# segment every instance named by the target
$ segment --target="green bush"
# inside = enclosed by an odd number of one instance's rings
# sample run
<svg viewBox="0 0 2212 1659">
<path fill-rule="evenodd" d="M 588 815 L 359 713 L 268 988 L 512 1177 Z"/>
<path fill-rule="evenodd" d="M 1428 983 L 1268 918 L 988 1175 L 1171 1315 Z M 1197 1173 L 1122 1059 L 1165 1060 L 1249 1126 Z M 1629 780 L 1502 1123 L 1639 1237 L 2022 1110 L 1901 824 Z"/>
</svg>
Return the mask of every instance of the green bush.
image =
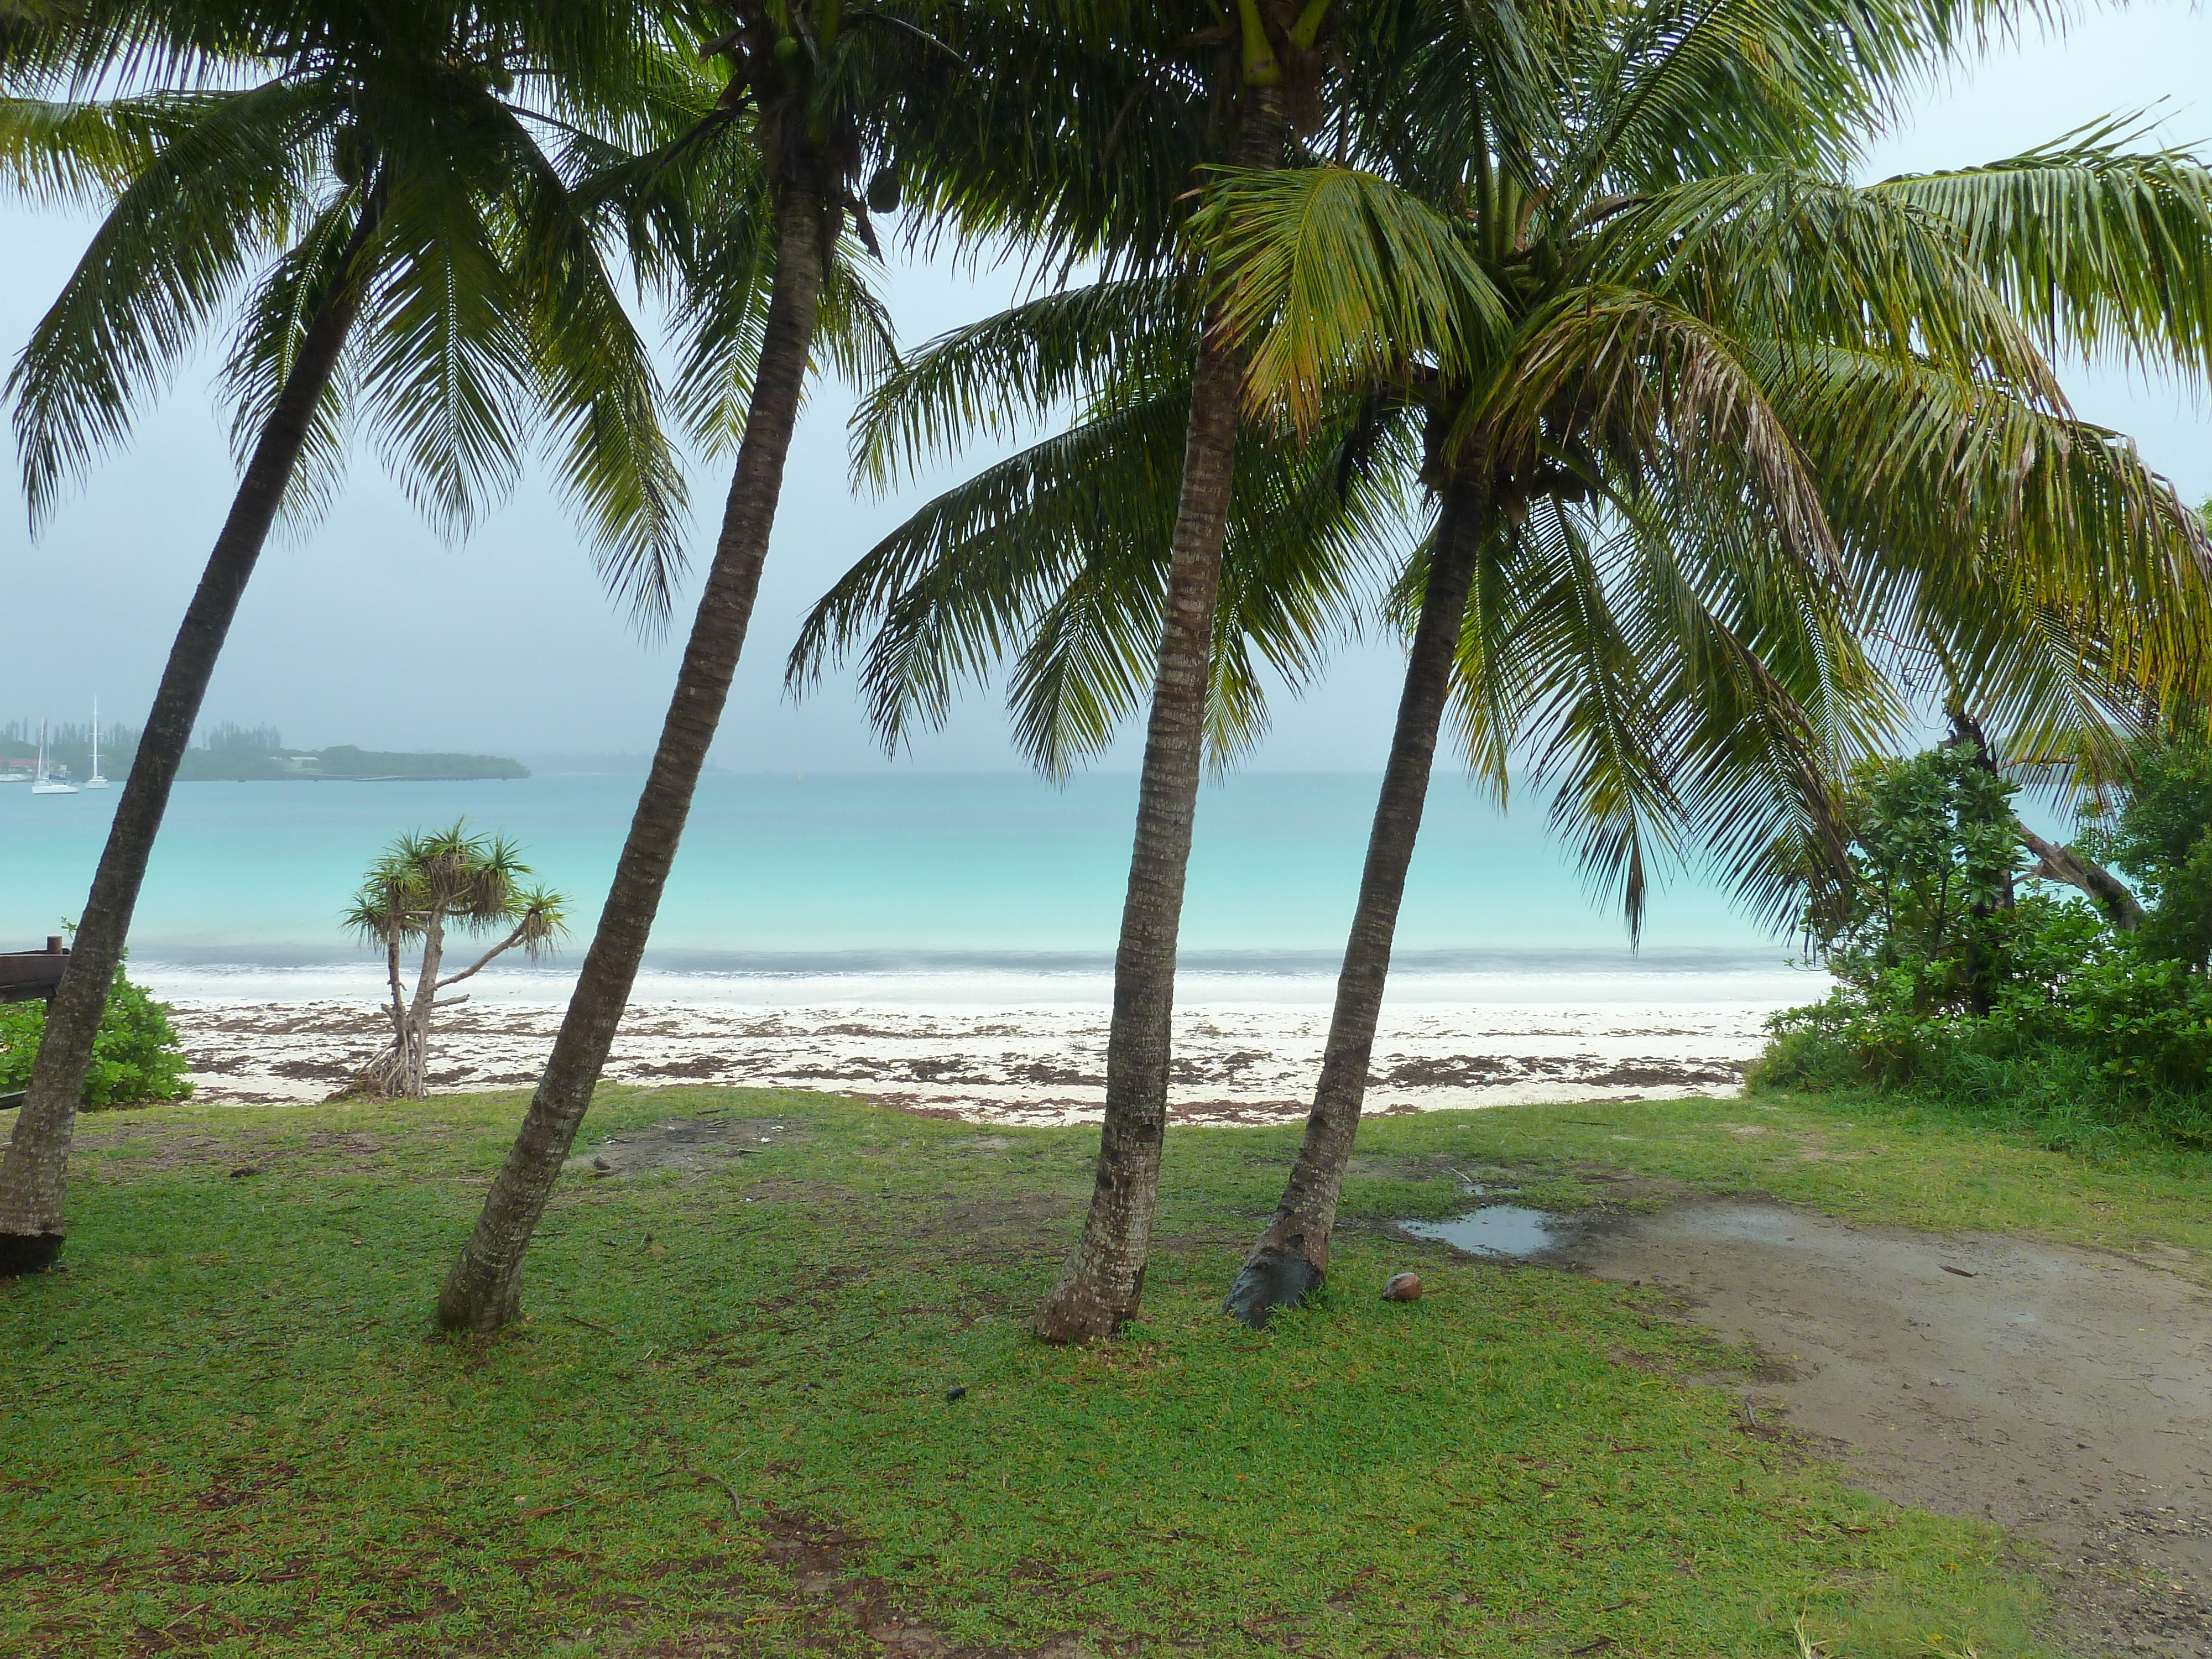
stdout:
<svg viewBox="0 0 2212 1659">
<path fill-rule="evenodd" d="M 2126 1132 L 2212 1142 L 2212 981 L 2203 969 L 2203 904 L 2197 866 L 2212 867 L 2212 762 L 2202 750 L 2168 745 L 2138 757 L 2137 785 L 2124 809 L 2083 842 L 2130 875 L 2152 906 L 2139 933 L 2121 933 L 2083 899 L 2014 888 L 2023 860 L 2009 787 L 1966 744 L 1873 769 L 1854 781 L 1853 883 L 1807 904 L 1806 929 L 1838 987 L 1823 1002 L 1783 1012 L 1768 1022 L 1773 1038 L 1749 1085 L 1823 1091 L 1856 1087 L 1905 1092 L 2033 1130 L 2050 1146 L 2090 1152 Z"/>
<path fill-rule="evenodd" d="M 88 1109 L 186 1099 L 192 1091 L 167 1005 L 155 1000 L 119 972 L 110 994 L 83 1086 L 82 1103 Z M 33 1002 L 0 1006 L 0 1094 L 27 1088 L 45 1022 L 45 1005 Z"/>
<path fill-rule="evenodd" d="M 1939 1098 L 2014 1127 L 2030 1129 L 2053 1148 L 2087 1152 L 2109 1141 L 2112 1129 L 2130 1128 L 2212 1143 L 2212 984 L 2179 963 L 2147 954 L 2130 937 L 2112 932 L 2085 902 L 2029 892 L 2010 909 L 2004 934 L 2005 963 L 1985 1016 L 1960 1006 L 1915 1007 L 1914 994 L 1924 982 L 1911 966 L 1853 973 L 1823 1002 L 1781 1012 L 1768 1022 L 1775 1039 L 1753 1070 L 1749 1086 L 1831 1091 L 1863 1085 Z"/>
<path fill-rule="evenodd" d="M 2195 741 L 2173 741 L 2143 746 L 2135 758 L 2135 775 L 2124 807 L 2107 822 L 2093 822 L 2082 842 L 2087 849 L 2130 878 L 2150 908 L 2137 942 L 2145 952 L 2204 969 L 2212 960 L 2212 747 Z"/>
</svg>

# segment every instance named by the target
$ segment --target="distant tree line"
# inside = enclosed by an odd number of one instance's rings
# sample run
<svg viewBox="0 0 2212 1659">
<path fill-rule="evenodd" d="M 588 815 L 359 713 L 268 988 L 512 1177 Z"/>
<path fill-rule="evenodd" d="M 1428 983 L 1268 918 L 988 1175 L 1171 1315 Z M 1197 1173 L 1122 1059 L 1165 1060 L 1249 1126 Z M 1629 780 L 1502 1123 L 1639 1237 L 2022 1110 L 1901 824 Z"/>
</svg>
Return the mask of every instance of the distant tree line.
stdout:
<svg viewBox="0 0 2212 1659">
<path fill-rule="evenodd" d="M 527 768 L 510 758 L 462 753 L 372 751 L 348 744 L 317 750 L 239 748 L 191 748 L 185 751 L 178 775 L 179 781 L 241 781 L 295 780 L 398 781 L 410 780 L 517 779 L 530 776 Z"/>
<path fill-rule="evenodd" d="M 81 778 L 90 771 L 93 726 L 89 722 L 51 724 L 47 728 L 46 751 L 49 765 Z M 100 769 L 110 777 L 120 777 L 127 770 L 139 743 L 140 728 L 118 722 L 101 725 L 99 734 Z M 19 720 L 0 726 L 0 761 L 33 761 L 39 750 L 40 721 Z"/>
<path fill-rule="evenodd" d="M 341 780 L 524 778 L 529 769 L 510 758 L 479 754 L 366 750 L 349 744 L 314 750 L 286 748 L 279 727 L 221 722 L 204 728 L 185 754 L 178 775 L 179 781 L 241 781 L 325 778 Z M 50 767 L 80 779 L 91 772 L 92 725 L 88 722 L 48 726 L 46 752 Z M 100 730 L 100 764 L 106 775 L 118 780 L 128 773 L 140 738 L 140 729 L 116 722 Z M 32 760 L 39 750 L 40 723 L 19 720 L 0 726 L 0 762 Z"/>
</svg>

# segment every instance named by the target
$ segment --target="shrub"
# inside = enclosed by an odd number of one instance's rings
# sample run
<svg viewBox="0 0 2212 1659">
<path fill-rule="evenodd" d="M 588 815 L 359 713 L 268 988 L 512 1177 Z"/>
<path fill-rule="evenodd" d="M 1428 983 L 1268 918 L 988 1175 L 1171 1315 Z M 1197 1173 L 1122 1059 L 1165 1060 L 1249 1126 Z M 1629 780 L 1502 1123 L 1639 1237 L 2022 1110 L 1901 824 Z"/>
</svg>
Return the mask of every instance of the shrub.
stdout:
<svg viewBox="0 0 2212 1659">
<path fill-rule="evenodd" d="M 2144 746 L 2135 755 L 2134 776 L 2125 803 L 2109 823 L 2094 822 L 2083 844 L 2130 878 L 2151 908 L 2137 941 L 2144 951 L 2203 969 L 2212 959 L 2212 748 L 2194 740 L 2174 740 Z"/>
<path fill-rule="evenodd" d="M 144 989 L 119 972 L 110 994 L 84 1082 L 81 1103 L 87 1110 L 189 1098 L 192 1090 L 167 1005 L 153 1000 Z M 46 1013 L 43 1003 L 32 1002 L 0 1006 L 0 1093 L 27 1087 Z"/>
<path fill-rule="evenodd" d="M 2174 744 L 2139 755 L 2136 786 L 2124 807 L 2083 841 L 2130 875 L 2153 906 L 2139 933 L 2118 933 L 2087 902 L 2034 889 L 2014 895 L 2021 845 L 2008 786 L 1966 743 L 1862 773 L 1851 795 L 1853 883 L 1806 906 L 1806 932 L 1838 984 L 1829 998 L 1770 1019 L 1773 1042 L 1753 1070 L 1749 1086 L 1826 1091 L 1860 1085 L 1911 1093 L 2036 1131 L 2047 1144 L 2093 1152 L 2121 1127 L 2212 1141 L 2212 981 L 2203 969 L 2208 885 L 2198 878 L 2212 869 L 2212 756 Z"/>
</svg>

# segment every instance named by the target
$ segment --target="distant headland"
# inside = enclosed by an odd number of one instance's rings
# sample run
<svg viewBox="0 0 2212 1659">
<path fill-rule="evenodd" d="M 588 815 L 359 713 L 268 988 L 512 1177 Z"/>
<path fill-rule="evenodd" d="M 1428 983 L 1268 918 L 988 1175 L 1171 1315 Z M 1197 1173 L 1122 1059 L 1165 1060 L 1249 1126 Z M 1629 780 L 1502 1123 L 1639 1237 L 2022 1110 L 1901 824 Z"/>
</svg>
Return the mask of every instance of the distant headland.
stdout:
<svg viewBox="0 0 2212 1659">
<path fill-rule="evenodd" d="M 471 753 L 368 750 L 349 744 L 313 750 L 286 747 L 276 728 L 223 724 L 209 728 L 184 755 L 178 781 L 399 781 L 520 779 L 531 776 L 530 768 L 512 758 Z M 49 770 L 63 779 L 82 779 L 92 770 L 91 728 L 88 726 L 52 726 L 47 732 L 46 755 Z M 38 728 L 27 721 L 0 728 L 0 778 L 17 772 L 27 776 L 36 762 Z M 100 732 L 100 769 L 118 782 L 126 775 L 140 736 L 137 730 L 117 724 Z"/>
<path fill-rule="evenodd" d="M 188 749 L 179 775 L 179 781 L 394 781 L 527 778 L 530 769 L 510 758 L 465 753 L 373 751 L 349 745 L 339 745 L 319 750 L 278 750 L 258 755 L 234 750 Z"/>
</svg>

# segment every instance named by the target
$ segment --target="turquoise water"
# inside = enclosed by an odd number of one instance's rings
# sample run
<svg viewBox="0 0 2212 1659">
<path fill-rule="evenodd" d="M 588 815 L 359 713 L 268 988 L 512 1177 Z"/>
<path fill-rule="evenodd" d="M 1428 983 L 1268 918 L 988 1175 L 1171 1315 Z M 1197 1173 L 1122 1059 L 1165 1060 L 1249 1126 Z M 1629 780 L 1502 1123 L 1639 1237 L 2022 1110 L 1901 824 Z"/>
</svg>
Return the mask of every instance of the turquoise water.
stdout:
<svg viewBox="0 0 2212 1659">
<path fill-rule="evenodd" d="M 888 774 L 798 777 L 712 775 L 704 779 L 653 939 L 653 965 L 665 971 L 828 971 L 970 966 L 1096 967 L 1110 960 L 1128 857 L 1135 777 L 1089 775 L 1060 789 L 1019 775 Z M 641 781 L 626 776 L 548 776 L 487 782 L 191 784 L 177 787 L 137 915 L 131 948 L 140 963 L 283 966 L 362 960 L 336 921 L 366 865 L 396 832 L 466 818 L 516 838 L 541 876 L 575 900 L 579 944 L 595 919 Z M 1183 934 L 1186 965 L 1319 972 L 1342 951 L 1376 781 L 1358 775 L 1251 774 L 1207 788 L 1202 796 Z M 1502 817 L 1457 779 L 1435 788 L 1400 928 L 1401 965 L 1498 969 L 1626 963 L 1627 942 L 1616 910 L 1594 901 L 1546 836 L 1536 805 Z M 33 798 L 23 787 L 0 786 L 0 939 L 30 946 L 80 908 L 118 792 Z M 1679 878 L 1650 906 L 1644 963 L 1717 968 L 1776 963 L 1789 952 L 1705 883 Z"/>
</svg>

